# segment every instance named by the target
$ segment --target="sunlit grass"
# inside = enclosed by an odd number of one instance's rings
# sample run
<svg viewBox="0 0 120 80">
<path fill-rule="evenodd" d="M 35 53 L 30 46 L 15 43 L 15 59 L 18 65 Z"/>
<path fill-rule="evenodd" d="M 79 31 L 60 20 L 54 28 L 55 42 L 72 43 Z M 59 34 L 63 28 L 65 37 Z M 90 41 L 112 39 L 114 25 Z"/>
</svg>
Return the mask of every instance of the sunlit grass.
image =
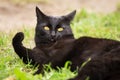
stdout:
<svg viewBox="0 0 120 80">
<path fill-rule="evenodd" d="M 6 79 L 7 78 L 8 80 L 11 78 L 14 80 L 65 80 L 76 75 L 76 72 L 71 72 L 70 70 L 70 66 L 67 66 L 71 63 L 67 62 L 63 68 L 58 68 L 58 70 L 57 71 L 51 68 L 50 65 L 47 65 L 45 68 L 45 75 L 40 74 L 35 76 L 31 75 L 38 69 L 36 67 L 34 70 L 34 67 L 28 64 L 29 65 L 25 65 L 19 58 L 15 53 L 11 44 L 13 36 L 19 31 L 17 30 L 13 31 L 9 32 L 11 33 L 7 33 L 1 32 L 0 35 L 0 80 Z M 92 13 L 90 14 L 84 10 L 78 13 L 77 14 L 74 20 L 71 25 L 75 36 L 77 38 L 81 36 L 89 36 L 103 38 L 107 38 L 111 39 L 120 40 L 120 17 L 119 12 L 112 13 L 107 15 L 97 14 Z M 23 28 L 21 31 L 25 33 L 24 45 L 30 48 L 33 48 L 34 46 L 34 29 L 28 29 L 26 25 L 26 28 Z"/>
<path fill-rule="evenodd" d="M 119 13 L 120 14 L 119 12 L 113 13 L 107 15 L 97 14 L 91 13 L 93 14 L 89 14 L 83 10 L 84 11 L 82 11 L 79 13 L 78 14 L 73 22 L 72 27 L 74 33 L 76 38 L 80 37 L 81 36 L 89 36 L 103 38 L 107 38 L 120 40 L 119 39 L 120 33 L 119 35 L 120 27 L 120 23 L 119 25 L 120 21 L 120 17 Z"/>
</svg>

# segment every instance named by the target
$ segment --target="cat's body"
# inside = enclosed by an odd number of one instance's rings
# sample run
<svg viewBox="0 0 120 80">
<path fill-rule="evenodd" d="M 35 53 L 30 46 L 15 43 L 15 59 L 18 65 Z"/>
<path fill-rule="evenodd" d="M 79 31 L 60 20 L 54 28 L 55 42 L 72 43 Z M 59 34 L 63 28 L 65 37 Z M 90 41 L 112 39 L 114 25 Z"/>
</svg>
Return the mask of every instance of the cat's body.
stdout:
<svg viewBox="0 0 120 80">
<path fill-rule="evenodd" d="M 63 33 L 62 37 L 56 38 L 52 36 L 51 38 L 43 38 L 44 39 L 42 42 L 41 35 L 39 38 L 38 35 L 40 35 L 42 31 L 39 32 L 38 28 L 36 28 L 37 30 L 35 31 L 40 33 L 36 33 L 35 39 L 36 45 L 37 46 L 33 49 L 28 49 L 23 46 L 22 41 L 24 38 L 24 37 L 23 33 L 17 33 L 13 39 L 13 42 L 12 42 L 15 52 L 20 56 L 18 57 L 23 58 L 23 62 L 26 63 L 28 63 L 28 59 L 31 60 L 32 60 L 32 64 L 36 64 L 35 63 L 39 64 L 39 66 L 38 70 L 35 74 L 41 73 L 43 68 L 43 65 L 48 63 L 51 62 L 51 66 L 52 68 L 61 67 L 65 64 L 66 61 L 70 61 L 72 62 L 71 69 L 72 71 L 77 69 L 75 68 L 79 67 L 80 68 L 78 74 L 75 78 L 71 79 L 72 80 L 85 80 L 89 75 L 90 79 L 91 80 L 119 80 L 120 78 L 120 42 L 118 41 L 106 39 L 93 38 L 89 37 L 83 37 L 76 39 L 74 39 L 70 28 L 67 34 Z M 81 68 L 82 63 L 88 60 L 90 57 L 91 59 L 86 65 Z M 69 20 L 68 23 L 70 22 L 70 18 L 65 21 Z M 63 24 L 65 22 L 64 20 Z M 45 42 L 48 41 L 48 43 Z M 73 14 L 72 17 L 74 16 Z M 60 35 L 59 32 L 58 34 Z M 45 35 L 43 36 L 45 37 Z M 47 40 L 49 39 L 49 41 Z"/>
</svg>

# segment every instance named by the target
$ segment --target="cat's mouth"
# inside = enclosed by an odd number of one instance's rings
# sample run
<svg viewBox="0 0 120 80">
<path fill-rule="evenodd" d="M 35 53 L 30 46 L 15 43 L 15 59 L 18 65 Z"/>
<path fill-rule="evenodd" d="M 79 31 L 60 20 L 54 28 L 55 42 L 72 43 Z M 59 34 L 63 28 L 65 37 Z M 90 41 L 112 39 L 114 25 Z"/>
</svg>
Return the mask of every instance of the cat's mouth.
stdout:
<svg viewBox="0 0 120 80">
<path fill-rule="evenodd" d="M 51 38 L 50 41 L 52 42 L 56 42 L 56 39 L 55 38 Z"/>
</svg>

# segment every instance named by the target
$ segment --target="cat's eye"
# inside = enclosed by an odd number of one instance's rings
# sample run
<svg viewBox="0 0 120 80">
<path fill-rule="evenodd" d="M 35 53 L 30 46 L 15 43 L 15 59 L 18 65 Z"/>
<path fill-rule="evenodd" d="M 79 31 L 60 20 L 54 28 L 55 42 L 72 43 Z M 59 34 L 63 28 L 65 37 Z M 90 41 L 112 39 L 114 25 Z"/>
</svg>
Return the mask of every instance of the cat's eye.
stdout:
<svg viewBox="0 0 120 80">
<path fill-rule="evenodd" d="M 44 26 L 44 30 L 48 30 L 46 31 L 50 30 L 48 26 Z"/>
<path fill-rule="evenodd" d="M 59 32 L 63 31 L 65 29 L 61 27 L 57 29 Z"/>
</svg>

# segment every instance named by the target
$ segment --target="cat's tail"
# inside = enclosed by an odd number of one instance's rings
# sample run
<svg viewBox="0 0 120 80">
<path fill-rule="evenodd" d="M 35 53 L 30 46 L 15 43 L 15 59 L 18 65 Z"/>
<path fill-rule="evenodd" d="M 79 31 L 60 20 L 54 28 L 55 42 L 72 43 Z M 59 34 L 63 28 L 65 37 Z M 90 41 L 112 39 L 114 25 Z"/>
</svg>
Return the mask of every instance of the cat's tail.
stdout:
<svg viewBox="0 0 120 80">
<path fill-rule="evenodd" d="M 30 58 L 32 57 L 28 55 L 32 53 L 32 50 L 27 48 L 23 46 L 22 42 L 24 38 L 24 34 L 21 32 L 19 32 L 13 37 L 12 42 L 12 43 L 14 50 L 21 59 L 23 59 L 23 62 L 27 64 L 28 63 Z"/>
</svg>

